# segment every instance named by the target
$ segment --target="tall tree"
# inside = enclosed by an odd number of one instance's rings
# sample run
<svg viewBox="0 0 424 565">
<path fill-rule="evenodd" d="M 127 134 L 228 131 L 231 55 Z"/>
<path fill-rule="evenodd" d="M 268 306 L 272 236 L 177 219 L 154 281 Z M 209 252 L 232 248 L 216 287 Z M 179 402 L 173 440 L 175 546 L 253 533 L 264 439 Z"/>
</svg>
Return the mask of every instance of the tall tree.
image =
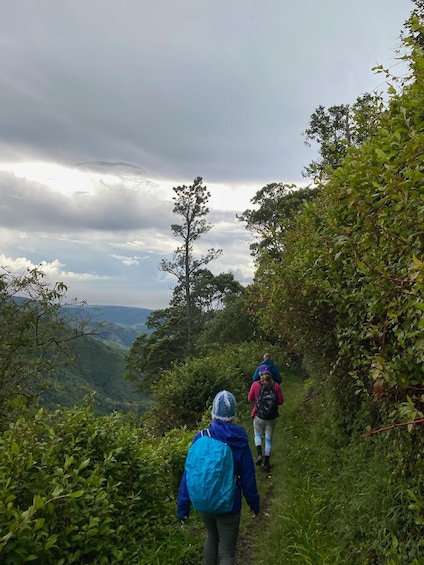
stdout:
<svg viewBox="0 0 424 565">
<path fill-rule="evenodd" d="M 334 170 L 341 166 L 342 162 L 351 146 L 357 147 L 363 143 L 367 137 L 377 130 L 383 105 L 381 95 L 366 93 L 357 98 L 353 105 L 345 104 L 332 106 L 327 109 L 321 105 L 314 111 L 310 118 L 309 125 L 303 133 L 306 145 L 310 147 L 313 141 L 318 144 L 319 157 L 304 168 L 303 177 L 325 178 L 329 170 Z"/>
<path fill-rule="evenodd" d="M 280 257 L 284 246 L 284 235 L 292 218 L 298 211 L 304 202 L 313 200 L 317 195 L 317 188 L 299 188 L 295 185 L 280 183 L 270 183 L 257 192 L 251 201 L 255 208 L 246 210 L 238 216 L 239 220 L 246 223 L 246 228 L 256 236 L 256 241 L 249 245 L 253 256 L 258 261 L 265 255 L 275 258 Z"/>
<path fill-rule="evenodd" d="M 196 241 L 213 227 L 206 221 L 205 217 L 209 212 L 207 205 L 210 195 L 200 176 L 189 186 L 184 185 L 173 188 L 175 195 L 173 199 L 175 203 L 173 212 L 182 217 L 182 222 L 178 224 L 172 224 L 171 229 L 175 237 L 182 238 L 182 245 L 175 250 L 172 260 L 161 260 L 160 269 L 175 276 L 178 282 L 176 289 L 178 294 L 182 288 L 186 315 L 186 337 L 188 350 L 191 346 L 193 332 L 192 323 L 195 307 L 193 300 L 193 285 L 196 272 L 220 255 L 222 250 L 209 249 L 206 254 L 199 257 L 195 256 L 193 246 Z"/>
<path fill-rule="evenodd" d="M 128 355 L 126 365 L 126 378 L 134 382 L 142 391 L 149 391 L 153 382 L 159 379 L 162 371 L 169 368 L 174 362 L 182 362 L 189 356 L 195 353 L 197 339 L 216 312 L 221 308 L 226 296 L 230 294 L 239 295 L 242 291 L 241 285 L 235 280 L 232 274 L 213 275 L 205 266 L 221 254 L 222 250 L 209 249 L 205 255 L 195 255 L 194 245 L 202 235 L 206 234 L 212 227 L 205 218 L 209 211 L 207 205 L 210 195 L 201 177 L 197 177 L 191 186 L 179 186 L 174 188 L 174 212 L 182 218 L 181 223 L 170 225 L 174 236 L 182 239 L 182 243 L 174 252 L 172 260 L 161 260 L 160 269 L 176 277 L 177 283 L 173 290 L 172 298 L 168 307 L 154 312 L 149 317 L 146 324 L 152 333 L 139 336 L 133 344 Z"/>
</svg>

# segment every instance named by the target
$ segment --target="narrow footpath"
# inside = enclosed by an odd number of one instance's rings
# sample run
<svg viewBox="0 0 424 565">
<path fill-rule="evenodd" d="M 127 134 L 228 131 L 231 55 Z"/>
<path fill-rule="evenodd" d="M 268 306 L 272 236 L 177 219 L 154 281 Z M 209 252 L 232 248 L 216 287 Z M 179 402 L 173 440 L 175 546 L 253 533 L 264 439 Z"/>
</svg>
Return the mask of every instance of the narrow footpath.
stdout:
<svg viewBox="0 0 424 565">
<path fill-rule="evenodd" d="M 282 448 L 285 440 L 284 427 L 288 424 L 286 408 L 291 399 L 297 398 L 303 394 L 304 386 L 303 382 L 292 378 L 285 384 L 283 379 L 282 388 L 286 403 L 280 409 L 280 415 L 273 435 L 273 452 L 271 456 L 271 472 L 265 473 L 262 467 L 256 467 L 257 484 L 261 499 L 261 512 L 256 518 L 252 517 L 245 501 L 243 501 L 243 506 L 240 533 L 238 540 L 235 565 L 270 565 L 270 556 L 257 557 L 256 542 L 267 527 L 268 521 L 273 519 L 272 512 L 272 504 L 275 496 L 274 484 L 280 484 L 284 479 L 285 460 Z M 251 441 L 252 454 L 255 454 L 253 439 L 253 425 L 244 423 Z"/>
</svg>

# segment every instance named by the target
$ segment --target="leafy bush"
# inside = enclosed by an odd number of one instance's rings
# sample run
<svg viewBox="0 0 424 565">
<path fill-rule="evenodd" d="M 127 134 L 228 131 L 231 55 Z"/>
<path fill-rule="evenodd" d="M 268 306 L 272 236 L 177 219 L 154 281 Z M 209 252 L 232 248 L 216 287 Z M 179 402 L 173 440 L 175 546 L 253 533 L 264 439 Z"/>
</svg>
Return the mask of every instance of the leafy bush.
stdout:
<svg viewBox="0 0 424 565">
<path fill-rule="evenodd" d="M 265 344 L 256 342 L 224 347 L 220 351 L 201 358 L 190 358 L 183 364 L 176 364 L 169 370 L 164 372 L 154 389 L 155 403 L 149 415 L 152 427 L 161 432 L 182 426 L 190 428 L 195 428 L 205 413 L 209 409 L 216 394 L 221 390 L 226 389 L 233 393 L 238 403 L 238 411 L 240 415 L 248 413 L 247 396 L 254 370 L 262 358 L 265 350 Z"/>
<path fill-rule="evenodd" d="M 324 385 L 331 390 L 331 398 L 338 404 L 334 416 L 345 430 L 352 435 L 391 426 L 404 426 L 410 433 L 388 433 L 392 446 L 386 454 L 396 453 L 391 470 L 402 475 L 420 476 L 422 461 L 415 455 L 423 450 L 422 426 L 424 418 L 424 342 L 423 338 L 424 318 L 424 233 L 422 229 L 424 170 L 424 51 L 416 46 L 408 59 L 413 73 L 399 93 L 390 85 L 388 103 L 378 116 L 379 127 L 359 146 L 350 148 L 338 169 L 328 171 L 315 200 L 303 204 L 284 230 L 276 231 L 278 256 L 263 253 L 259 258 L 260 278 L 255 286 L 258 314 L 264 327 L 270 323 L 294 350 L 308 358 L 317 387 Z"/>
<path fill-rule="evenodd" d="M 184 548 L 184 560 L 175 552 L 173 563 L 190 563 L 187 553 L 198 555 L 198 548 L 192 546 L 188 549 L 182 542 L 185 534 L 176 527 L 174 491 L 176 476 L 169 473 L 171 456 L 164 460 L 163 454 L 167 449 L 158 449 L 139 434 L 138 430 L 125 423 L 122 416 L 117 414 L 97 418 L 87 409 L 60 410 L 50 415 L 41 410 L 32 418 L 18 420 L 0 438 L 0 530 L 4 533 L 0 541 L 0 561 L 15 565 L 31 561 L 55 565 L 78 563 L 102 564 L 106 563 L 147 564 L 155 561 L 145 561 L 145 557 L 162 544 L 169 543 Z"/>
</svg>

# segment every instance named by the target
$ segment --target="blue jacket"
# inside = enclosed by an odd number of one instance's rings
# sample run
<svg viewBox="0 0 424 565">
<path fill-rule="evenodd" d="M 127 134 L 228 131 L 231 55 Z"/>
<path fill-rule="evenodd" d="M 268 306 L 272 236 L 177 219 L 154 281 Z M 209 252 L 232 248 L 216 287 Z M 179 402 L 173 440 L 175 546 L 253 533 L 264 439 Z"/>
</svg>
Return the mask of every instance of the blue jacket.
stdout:
<svg viewBox="0 0 424 565">
<path fill-rule="evenodd" d="M 260 363 L 256 369 L 253 375 L 252 380 L 253 382 L 259 380 L 259 367 L 262 365 L 266 365 L 270 368 L 272 375 L 273 380 L 279 384 L 281 384 L 282 380 L 278 367 L 273 363 L 271 359 L 266 359 Z"/>
<path fill-rule="evenodd" d="M 233 455 L 236 475 L 237 475 L 235 497 L 232 513 L 240 513 L 242 501 L 241 494 L 243 494 L 250 508 L 255 514 L 259 514 L 259 495 L 257 490 L 255 468 L 252 455 L 250 449 L 248 436 L 246 430 L 242 427 L 238 425 L 225 422 L 220 420 L 217 420 L 210 423 L 209 429 L 211 436 L 225 442 L 231 447 Z M 191 503 L 187 488 L 186 479 L 186 472 L 184 471 L 178 492 L 177 514 L 179 519 L 183 520 L 189 516 Z M 200 436 L 200 430 L 194 437 L 193 442 L 197 440 Z"/>
</svg>

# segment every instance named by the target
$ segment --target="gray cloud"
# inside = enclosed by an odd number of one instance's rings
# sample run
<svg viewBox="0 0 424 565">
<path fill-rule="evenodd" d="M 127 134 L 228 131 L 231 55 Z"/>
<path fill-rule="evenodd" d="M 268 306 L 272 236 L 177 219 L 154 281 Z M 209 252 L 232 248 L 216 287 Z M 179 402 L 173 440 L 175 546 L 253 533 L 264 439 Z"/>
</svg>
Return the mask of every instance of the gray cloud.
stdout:
<svg viewBox="0 0 424 565">
<path fill-rule="evenodd" d="M 160 260 L 171 257 L 179 242 L 173 235 L 170 226 L 182 219 L 173 214 L 172 189 L 140 176 L 142 172 L 121 163 L 110 166 L 104 163 L 91 163 L 82 167 L 86 182 L 78 189 L 73 188 L 74 175 L 70 177 L 70 187 L 61 183 L 59 174 L 74 173 L 78 170 L 54 170 L 45 182 L 35 182 L 22 177 L 22 168 L 16 175 L 0 171 L 0 238 L 2 242 L 0 253 L 0 264 L 13 272 L 22 273 L 25 269 L 41 265 L 49 280 L 66 282 L 71 295 L 94 304 L 107 303 L 145 306 L 154 308 L 166 306 L 176 281 L 159 270 Z M 196 255 L 204 254 L 210 247 L 224 249 L 224 255 L 211 266 L 213 272 L 234 272 L 241 283 L 248 284 L 252 276 L 248 248 L 249 234 L 235 218 L 236 212 L 212 207 L 207 219 L 212 225 L 211 229 L 199 242 L 195 250 Z M 233 189 L 213 186 L 210 190 L 216 200 L 217 190 L 227 194 L 229 199 Z"/>
<path fill-rule="evenodd" d="M 412 3 L 395 0 L 358 0 L 334 4 L 333 0 L 296 2 L 243 0 L 223 1 L 128 0 L 117 3 L 75 0 L 47 1 L 41 5 L 5 0 L 2 5 L 0 77 L 1 127 L 1 147 L 6 158 L 21 155 L 53 160 L 67 164 L 89 160 L 120 160 L 144 167 L 150 176 L 159 174 L 168 178 L 191 178 L 199 174 L 215 182 L 296 179 L 310 158 L 300 135 L 316 105 L 350 102 L 364 91 L 372 89 L 383 82 L 370 71 L 377 62 L 392 63 L 400 29 L 410 10 Z"/>
<path fill-rule="evenodd" d="M 167 229 L 172 220 L 172 206 L 170 202 L 163 202 L 159 200 L 146 198 L 145 188 L 155 189 L 153 184 L 141 178 L 128 180 L 124 177 L 120 177 L 120 182 L 109 186 L 104 181 L 99 181 L 96 191 L 92 193 L 82 191 L 69 194 L 60 193 L 41 184 L 18 178 L 11 174 L 0 172 L 0 221 L 2 225 L 16 229 L 35 230 L 47 232 L 74 232 L 79 230 L 124 231 L 153 228 L 159 230 Z"/>
<path fill-rule="evenodd" d="M 315 157 L 313 149 L 305 147 L 301 134 L 316 107 L 352 102 L 365 91 L 385 90 L 384 79 L 370 70 L 379 63 L 402 75 L 402 66 L 396 59 L 400 31 L 412 8 L 411 0 L 334 0 L 287 2 L 276 0 L 123 0 L 119 2 L 70 0 L 32 2 L 3 1 L 0 34 L 0 264 L 18 272 L 41 263 L 51 280 L 64 280 L 72 294 L 91 303 L 133 305 L 155 308 L 167 305 L 175 282 L 157 269 L 161 259 L 171 256 L 177 244 L 169 226 L 177 221 L 172 212 L 172 186 L 191 183 L 193 178 L 201 175 L 212 194 L 208 219 L 214 227 L 202 238 L 196 252 L 203 253 L 210 247 L 223 248 L 223 257 L 209 266 L 214 272 L 231 271 L 245 285 L 251 280 L 250 235 L 235 217 L 249 206 L 248 199 L 268 182 L 300 182 L 302 168 Z M 17 170 L 18 163 L 29 167 Z"/>
</svg>

